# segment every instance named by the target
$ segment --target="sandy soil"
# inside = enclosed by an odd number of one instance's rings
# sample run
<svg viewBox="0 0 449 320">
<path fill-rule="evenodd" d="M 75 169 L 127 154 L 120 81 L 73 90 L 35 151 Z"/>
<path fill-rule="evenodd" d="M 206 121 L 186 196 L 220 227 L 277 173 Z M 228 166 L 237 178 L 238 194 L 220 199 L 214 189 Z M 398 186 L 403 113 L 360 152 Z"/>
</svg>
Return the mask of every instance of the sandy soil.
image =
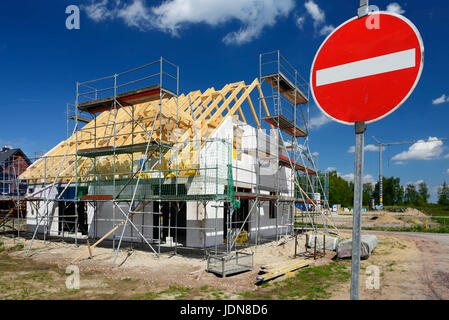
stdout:
<svg viewBox="0 0 449 320">
<path fill-rule="evenodd" d="M 393 299 L 409 300 L 420 299 L 449 299 L 449 274 L 448 270 L 449 264 L 449 235 L 443 234 L 393 233 L 388 232 L 367 232 L 363 234 L 373 234 L 379 237 L 379 244 L 369 259 L 361 262 L 360 293 L 360 299 L 388 300 Z M 371 265 L 378 266 L 380 273 L 380 286 L 378 290 L 372 289 L 367 289 L 366 282 L 369 275 L 366 274 L 366 268 Z M 349 293 L 349 283 L 341 286 L 334 294 L 332 299 L 348 299 Z"/>
<path fill-rule="evenodd" d="M 403 227 L 411 227 L 417 225 L 423 225 L 430 218 L 422 212 L 416 209 L 409 208 L 404 212 L 392 212 L 380 210 L 381 211 L 369 211 L 362 214 L 362 225 L 369 228 L 376 227 L 398 228 Z M 333 213 L 333 218 L 338 228 L 352 228 L 352 214 L 344 213 Z M 437 223 L 433 221 L 432 224 L 437 226 Z"/>
<path fill-rule="evenodd" d="M 449 299 L 449 234 L 432 234 L 377 232 L 365 232 L 379 237 L 379 243 L 369 260 L 362 260 L 360 299 Z M 112 279 L 123 279 L 142 280 L 156 290 L 176 286 L 195 288 L 207 286 L 229 293 L 229 299 L 239 299 L 238 292 L 249 292 L 257 290 L 256 277 L 261 265 L 293 258 L 294 250 L 294 240 L 288 237 L 277 242 L 268 243 L 256 248 L 248 248 L 247 251 L 255 251 L 255 266 L 253 271 L 244 273 L 223 279 L 213 274 L 205 272 L 207 263 L 204 257 L 189 255 L 176 255 L 163 254 L 159 259 L 150 251 L 122 249 L 119 254 L 116 267 L 112 269 L 113 253 L 111 248 L 98 247 L 93 250 L 94 259 L 84 259 L 76 263 L 79 266 L 83 280 L 83 273 L 88 274 L 96 273 Z M 35 240 L 29 259 L 36 263 L 55 265 L 63 270 L 71 264 L 71 260 L 87 249 L 84 244 L 77 247 L 73 244 Z M 380 274 L 380 286 L 378 290 L 366 288 L 367 268 L 372 265 L 378 266 Z M 334 286 L 332 299 L 349 299 L 349 282 Z M 8 237 L 0 237 L 7 247 L 20 242 L 26 247 L 30 241 L 20 238 L 14 240 Z M 336 253 L 329 251 L 326 257 L 318 260 L 316 265 L 329 264 Z M 81 284 L 89 288 L 101 288 L 102 282 L 94 283 L 90 276 L 89 283 Z M 25 258 L 25 250 L 9 253 L 11 257 Z M 301 237 L 298 246 L 299 250 L 303 251 L 305 239 Z M 342 233 L 345 238 L 350 237 L 350 233 Z M 282 276 L 277 281 L 283 280 Z"/>
<path fill-rule="evenodd" d="M 256 278 L 261 265 L 293 258 L 295 245 L 292 237 L 286 237 L 277 242 L 272 242 L 260 246 L 245 249 L 249 252 L 255 252 L 254 267 L 253 271 L 224 278 L 206 272 L 207 262 L 204 257 L 196 255 L 185 255 L 162 254 L 159 259 L 150 251 L 124 249 L 120 251 L 117 260 L 116 267 L 112 268 L 114 254 L 111 248 L 97 247 L 93 249 L 93 259 L 84 258 L 75 263 L 80 269 L 81 277 L 83 272 L 98 272 L 113 279 L 122 279 L 127 278 L 144 280 L 156 288 L 163 289 L 172 286 L 199 287 L 206 285 L 219 288 L 226 291 L 233 292 L 251 291 L 256 289 Z M 62 242 L 35 240 L 29 258 L 38 263 L 41 262 L 57 266 L 63 270 L 70 265 L 72 260 L 83 252 L 87 252 L 87 245 L 77 247 L 73 244 Z M 25 250 L 9 254 L 12 256 L 24 258 L 29 241 L 18 237 L 14 242 L 24 244 Z M 298 250 L 304 251 L 305 237 L 298 239 Z M 13 239 L 6 237 L 0 237 L 0 241 L 2 241 L 7 245 L 13 245 Z M 328 263 L 335 253 L 331 253 L 318 264 Z"/>
</svg>

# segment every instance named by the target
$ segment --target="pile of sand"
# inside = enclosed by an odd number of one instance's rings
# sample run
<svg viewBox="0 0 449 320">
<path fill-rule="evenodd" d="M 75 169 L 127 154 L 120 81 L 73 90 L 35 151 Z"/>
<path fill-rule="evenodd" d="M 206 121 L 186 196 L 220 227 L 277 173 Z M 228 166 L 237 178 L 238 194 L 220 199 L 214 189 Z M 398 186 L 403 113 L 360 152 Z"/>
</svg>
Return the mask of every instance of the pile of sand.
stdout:
<svg viewBox="0 0 449 320">
<path fill-rule="evenodd" d="M 368 213 L 372 214 L 379 215 L 400 216 L 405 216 L 422 217 L 426 217 L 426 215 L 422 212 L 419 210 L 412 208 L 408 208 L 404 211 L 406 212 L 394 212 L 382 210 L 378 211 L 371 211 Z"/>
<path fill-rule="evenodd" d="M 407 208 L 405 212 L 401 214 L 404 214 L 402 215 L 413 216 L 419 217 L 422 216 L 427 216 L 424 213 L 416 209 L 412 208 Z"/>
<path fill-rule="evenodd" d="M 404 223 L 400 220 L 388 215 L 383 215 L 381 216 L 375 220 L 375 223 L 378 224 L 385 224 L 389 223 L 398 224 L 402 224 Z"/>
</svg>

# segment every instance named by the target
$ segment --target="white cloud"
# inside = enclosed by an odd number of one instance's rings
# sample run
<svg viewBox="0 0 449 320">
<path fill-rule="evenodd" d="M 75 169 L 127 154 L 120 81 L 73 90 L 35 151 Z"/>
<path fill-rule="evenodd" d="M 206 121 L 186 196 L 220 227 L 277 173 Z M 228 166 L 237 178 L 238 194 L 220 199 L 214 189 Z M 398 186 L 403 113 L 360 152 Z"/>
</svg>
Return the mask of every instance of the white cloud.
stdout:
<svg viewBox="0 0 449 320">
<path fill-rule="evenodd" d="M 446 173 L 449 174 L 449 169 L 448 170 L 447 168 Z"/>
<path fill-rule="evenodd" d="M 388 3 L 386 11 L 398 14 L 403 14 L 405 12 L 397 2 L 394 2 L 389 4 Z"/>
<path fill-rule="evenodd" d="M 335 28 L 333 25 L 327 25 L 322 27 L 319 33 L 322 36 L 326 36 L 332 32 Z"/>
<path fill-rule="evenodd" d="M 395 164 L 398 165 L 404 165 L 408 162 L 402 161 L 396 161 Z"/>
<path fill-rule="evenodd" d="M 331 119 L 324 114 L 322 113 L 320 113 L 320 114 L 310 119 L 309 124 L 309 128 L 313 129 L 317 129 L 326 124 L 332 121 Z"/>
<path fill-rule="evenodd" d="M 372 175 L 368 174 L 364 176 L 363 179 L 363 183 L 369 183 L 374 184 L 376 181 Z"/>
<path fill-rule="evenodd" d="M 337 171 L 336 167 L 328 167 L 325 171 L 334 172 L 332 171 Z"/>
<path fill-rule="evenodd" d="M 379 151 L 379 146 L 373 144 L 369 144 L 365 146 L 364 149 L 366 151 Z M 383 150 L 385 149 L 383 146 Z"/>
<path fill-rule="evenodd" d="M 333 25 L 325 25 L 326 21 L 326 19 L 325 12 L 319 7 L 317 3 L 312 0 L 309 0 L 304 3 L 304 7 L 305 7 L 307 12 L 311 17 L 313 19 L 313 23 L 315 30 L 319 32 L 317 33 L 321 36 L 325 36 L 332 32 L 335 28 Z"/>
<path fill-rule="evenodd" d="M 212 1 L 200 0 L 166 0 L 156 6 L 149 6 L 145 0 L 123 1 L 119 0 L 111 1 L 106 0 L 98 1 L 92 0 L 90 4 L 83 7 L 89 18 L 97 22 L 103 21 L 107 19 L 121 19 L 126 25 L 143 30 L 157 29 L 169 33 L 173 36 L 179 36 L 181 30 L 192 24 L 205 24 L 213 27 L 235 21 L 240 23 L 239 30 L 228 33 L 222 38 L 226 44 L 243 44 L 251 41 L 259 37 L 265 27 L 273 26 L 279 18 L 288 16 L 295 5 L 294 0 L 216 0 Z"/>
<path fill-rule="evenodd" d="M 447 102 L 449 102 L 449 97 L 444 94 L 442 96 L 433 100 L 432 99 L 432 104 L 437 105 L 437 104 L 441 104 Z"/>
<path fill-rule="evenodd" d="M 374 184 L 377 182 L 371 174 L 366 174 L 362 179 L 362 183 L 369 183 Z M 350 174 L 341 175 L 341 179 L 342 178 L 349 182 L 354 182 L 354 174 L 352 173 L 348 173 Z"/>
<path fill-rule="evenodd" d="M 314 152 L 310 154 L 314 157 L 318 157 L 319 156 L 319 152 Z"/>
<path fill-rule="evenodd" d="M 369 144 L 364 146 L 364 151 L 375 151 L 373 152 L 379 151 L 379 147 L 377 145 L 371 144 Z M 351 146 L 348 150 L 348 153 L 354 153 L 355 151 L 355 146 Z M 385 148 L 384 146 L 382 150 L 385 150 Z"/>
<path fill-rule="evenodd" d="M 135 27 L 141 30 L 145 30 L 151 28 L 152 24 L 151 23 L 152 15 L 151 17 L 150 11 L 145 5 L 145 3 L 141 0 L 134 0 L 133 2 L 117 10 L 117 16 L 123 20 L 127 26 L 131 27 Z"/>
<path fill-rule="evenodd" d="M 447 154 L 443 157 L 446 159 L 448 159 L 449 158 L 449 154 Z"/>
<path fill-rule="evenodd" d="M 354 174 L 352 173 L 349 174 L 341 175 L 342 178 L 350 182 L 353 182 L 354 180 Z"/>
<path fill-rule="evenodd" d="M 115 12 L 110 10 L 107 6 L 108 2 L 108 0 L 104 0 L 99 2 L 95 2 L 92 0 L 90 4 L 88 5 L 82 5 L 81 8 L 85 10 L 88 17 L 96 22 L 100 22 L 108 19 L 113 17 L 114 14 L 115 16 Z"/>
<path fill-rule="evenodd" d="M 303 29 L 305 21 L 305 17 L 304 16 L 300 16 L 296 18 L 295 22 L 297 26 L 299 29 Z"/>
<path fill-rule="evenodd" d="M 398 154 L 393 157 L 392 160 L 430 160 L 439 157 L 443 152 L 443 142 L 435 137 L 429 137 L 428 140 L 419 140 L 409 147 L 409 149 Z"/>
<path fill-rule="evenodd" d="M 425 182 L 425 181 L 421 179 L 422 180 L 413 181 L 409 181 L 404 184 L 404 186 L 411 185 L 413 185 L 417 187 L 420 183 Z"/>
<path fill-rule="evenodd" d="M 304 5 L 307 11 L 310 15 L 314 21 L 314 25 L 317 26 L 321 24 L 325 23 L 325 14 L 323 10 L 319 8 L 319 6 L 312 0 L 307 0 Z"/>
</svg>

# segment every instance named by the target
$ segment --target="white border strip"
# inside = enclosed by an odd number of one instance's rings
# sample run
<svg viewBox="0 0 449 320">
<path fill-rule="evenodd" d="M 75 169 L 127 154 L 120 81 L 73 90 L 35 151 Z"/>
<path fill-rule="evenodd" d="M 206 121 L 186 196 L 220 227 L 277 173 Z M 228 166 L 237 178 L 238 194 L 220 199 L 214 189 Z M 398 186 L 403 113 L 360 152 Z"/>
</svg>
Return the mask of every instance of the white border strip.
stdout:
<svg viewBox="0 0 449 320">
<path fill-rule="evenodd" d="M 316 73 L 316 87 L 320 86 L 370 76 L 415 67 L 415 53 L 416 49 L 411 49 L 394 53 L 371 58 L 345 64 L 319 70 Z"/>
</svg>

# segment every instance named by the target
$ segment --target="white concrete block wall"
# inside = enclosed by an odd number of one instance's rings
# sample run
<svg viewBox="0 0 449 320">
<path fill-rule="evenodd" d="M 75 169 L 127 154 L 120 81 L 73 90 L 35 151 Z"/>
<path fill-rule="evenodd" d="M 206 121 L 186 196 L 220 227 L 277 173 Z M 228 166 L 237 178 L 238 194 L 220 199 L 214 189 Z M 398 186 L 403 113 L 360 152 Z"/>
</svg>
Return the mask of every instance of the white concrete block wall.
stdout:
<svg viewBox="0 0 449 320">
<path fill-rule="evenodd" d="M 58 203 L 54 201 L 49 201 L 48 206 L 44 206 L 45 201 L 42 201 L 37 204 L 38 210 L 30 203 L 32 202 L 27 202 L 27 213 L 26 217 L 27 231 L 34 232 L 36 228 L 41 217 L 48 212 L 48 217 L 44 218 L 40 226 L 39 225 L 38 233 L 43 233 L 45 230 L 45 225 L 47 225 L 47 230 L 51 235 L 58 234 L 58 214 L 59 212 L 58 207 Z M 37 194 L 36 197 L 42 197 L 45 195 L 46 198 L 54 199 L 58 196 L 57 187 L 55 187 L 44 190 L 41 194 Z M 37 192 L 45 188 L 40 184 L 36 185 L 29 186 L 29 191 L 32 187 L 32 193 Z M 65 187 L 65 184 L 60 186 Z"/>
<path fill-rule="evenodd" d="M 123 221 L 125 217 L 119 208 L 115 208 L 115 224 L 113 220 L 114 215 L 112 202 L 99 202 L 96 216 L 89 225 L 89 236 L 99 238 L 107 233 L 116 225 Z M 152 229 L 153 223 L 153 213 L 136 213 L 131 220 L 138 229 L 145 237 L 148 241 L 152 241 L 153 235 Z M 143 240 L 135 229 L 128 223 L 125 230 L 124 237 L 124 241 L 142 242 Z M 106 238 L 110 240 L 114 239 L 119 239 L 123 231 L 123 227 L 119 227 L 116 231 Z M 120 203 L 119 205 L 123 212 L 127 214 L 129 209 L 129 203 Z M 152 202 L 140 211 L 145 212 L 152 212 Z"/>
</svg>

